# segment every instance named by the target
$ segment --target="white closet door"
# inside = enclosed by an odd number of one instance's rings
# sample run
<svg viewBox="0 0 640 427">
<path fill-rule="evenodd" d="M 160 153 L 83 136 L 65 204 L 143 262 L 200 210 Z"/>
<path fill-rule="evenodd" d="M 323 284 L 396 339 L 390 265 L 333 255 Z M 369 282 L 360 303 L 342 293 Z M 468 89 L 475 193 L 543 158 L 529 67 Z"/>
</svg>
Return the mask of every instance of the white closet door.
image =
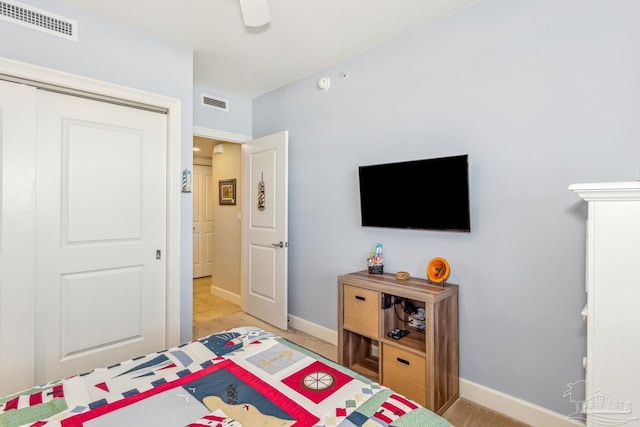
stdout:
<svg viewBox="0 0 640 427">
<path fill-rule="evenodd" d="M 36 378 L 38 382 L 59 378 L 165 348 L 166 280 L 165 276 L 166 222 L 166 115 L 43 91 L 38 91 L 37 192 L 36 225 Z"/>
<path fill-rule="evenodd" d="M 213 199 L 214 191 L 212 179 L 212 166 L 194 165 L 193 169 L 193 198 L 194 202 L 193 211 L 193 278 L 211 276 L 213 271 Z"/>
<path fill-rule="evenodd" d="M 33 252 L 35 203 L 35 139 L 36 135 L 35 114 L 36 90 L 32 87 L 0 81 L 0 396 L 34 385 L 34 344 L 33 340 L 34 320 L 34 301 L 35 273 Z"/>
</svg>

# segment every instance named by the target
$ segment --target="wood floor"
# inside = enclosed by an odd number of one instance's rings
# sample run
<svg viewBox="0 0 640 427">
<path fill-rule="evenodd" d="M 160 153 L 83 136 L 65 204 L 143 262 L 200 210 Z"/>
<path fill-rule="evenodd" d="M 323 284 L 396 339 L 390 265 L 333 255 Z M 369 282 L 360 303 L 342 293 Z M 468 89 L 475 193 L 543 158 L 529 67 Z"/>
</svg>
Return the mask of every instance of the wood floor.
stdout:
<svg viewBox="0 0 640 427">
<path fill-rule="evenodd" d="M 333 361 L 337 361 L 337 350 L 336 346 L 299 331 L 291 329 L 284 331 L 263 322 L 241 311 L 239 306 L 210 294 L 211 277 L 193 280 L 193 337 L 197 338 L 236 326 L 257 326 L 284 337 L 301 346 L 314 351 Z M 472 402 L 461 398 L 442 415 L 456 427 L 527 427 L 528 425 Z"/>
</svg>

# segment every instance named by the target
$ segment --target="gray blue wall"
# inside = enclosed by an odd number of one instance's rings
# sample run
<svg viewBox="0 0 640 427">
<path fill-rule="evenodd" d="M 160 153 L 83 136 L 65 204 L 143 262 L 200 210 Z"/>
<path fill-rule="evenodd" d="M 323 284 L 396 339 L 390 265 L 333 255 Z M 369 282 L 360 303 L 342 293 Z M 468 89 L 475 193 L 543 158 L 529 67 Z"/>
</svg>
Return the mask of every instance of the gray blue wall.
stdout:
<svg viewBox="0 0 640 427">
<path fill-rule="evenodd" d="M 334 67 L 253 100 L 253 136 L 258 137 L 284 129 L 290 130 L 290 217 L 289 311 L 294 315 L 333 329 L 337 328 L 337 275 L 365 268 L 365 258 L 378 241 L 384 244 L 387 272 L 405 270 L 421 278 L 431 257 L 444 256 L 452 267 L 451 282 L 460 284 L 460 373 L 463 378 L 566 414 L 576 409 L 562 396 L 567 384 L 583 378 L 582 358 L 585 354 L 585 330 L 580 313 L 586 301 L 584 290 L 586 205 L 566 189 L 571 183 L 635 180 L 640 172 L 640 25 L 640 3 L 636 0 L 484 0 L 475 6 Z M 366 228 L 360 226 L 357 169 L 359 165 L 452 155 L 469 153 L 470 165 L 472 230 L 470 234 Z M 398 200 L 398 209 L 438 209 L 437 189 L 432 190 L 433 197 L 417 201 Z M 316 80 L 325 75 L 333 80 L 327 92 L 318 90 Z M 348 79 L 339 78 L 342 70 L 351 73 Z"/>
<path fill-rule="evenodd" d="M 77 42 L 71 41 L 0 20 L 0 56 L 53 69 L 180 99 L 182 112 L 181 129 L 182 134 L 181 161 L 184 168 L 191 169 L 192 159 L 193 112 L 193 53 L 191 49 L 171 44 L 145 33 L 135 31 L 68 5 L 52 0 L 28 0 L 29 5 L 78 21 L 79 37 Z M 190 195 L 183 195 L 181 202 L 181 316 L 180 335 L 183 342 L 192 338 L 192 200 Z"/>
<path fill-rule="evenodd" d="M 194 126 L 202 127 L 215 130 L 229 132 L 246 136 L 251 136 L 252 128 L 252 100 L 248 98 L 209 87 L 195 81 L 194 86 Z M 204 106 L 202 104 L 201 98 L 202 94 L 225 100 L 227 101 L 228 111 L 224 111 Z"/>
</svg>

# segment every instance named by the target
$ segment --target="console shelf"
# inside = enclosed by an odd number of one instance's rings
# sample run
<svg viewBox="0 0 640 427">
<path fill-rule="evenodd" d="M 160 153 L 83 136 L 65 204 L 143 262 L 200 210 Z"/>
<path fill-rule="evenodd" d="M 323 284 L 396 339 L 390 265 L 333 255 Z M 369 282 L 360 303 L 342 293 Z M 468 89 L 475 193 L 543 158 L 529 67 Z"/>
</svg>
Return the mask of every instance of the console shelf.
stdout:
<svg viewBox="0 0 640 427">
<path fill-rule="evenodd" d="M 338 326 L 338 362 L 375 381 L 383 384 L 405 395 L 438 414 L 442 414 L 459 396 L 458 355 L 458 286 L 450 284 L 444 286 L 429 284 L 426 280 L 412 278 L 405 281 L 397 280 L 393 274 L 370 274 L 365 271 L 338 276 L 339 313 Z M 388 333 L 396 328 L 409 330 L 409 334 L 399 339 L 391 338 Z M 424 310 L 424 324 L 415 323 L 415 315 L 420 309 Z"/>
</svg>

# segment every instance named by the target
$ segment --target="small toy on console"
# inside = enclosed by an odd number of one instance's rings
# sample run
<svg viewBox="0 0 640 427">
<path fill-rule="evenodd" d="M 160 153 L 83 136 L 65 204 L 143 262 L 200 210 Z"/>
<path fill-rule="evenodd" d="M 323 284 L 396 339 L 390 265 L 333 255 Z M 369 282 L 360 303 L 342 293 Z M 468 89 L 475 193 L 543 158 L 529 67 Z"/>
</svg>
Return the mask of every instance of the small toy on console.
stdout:
<svg viewBox="0 0 640 427">
<path fill-rule="evenodd" d="M 376 246 L 375 251 L 370 253 L 369 257 L 367 261 L 369 274 L 383 274 L 383 269 L 384 265 L 382 251 L 382 243 L 377 243 Z"/>
</svg>

